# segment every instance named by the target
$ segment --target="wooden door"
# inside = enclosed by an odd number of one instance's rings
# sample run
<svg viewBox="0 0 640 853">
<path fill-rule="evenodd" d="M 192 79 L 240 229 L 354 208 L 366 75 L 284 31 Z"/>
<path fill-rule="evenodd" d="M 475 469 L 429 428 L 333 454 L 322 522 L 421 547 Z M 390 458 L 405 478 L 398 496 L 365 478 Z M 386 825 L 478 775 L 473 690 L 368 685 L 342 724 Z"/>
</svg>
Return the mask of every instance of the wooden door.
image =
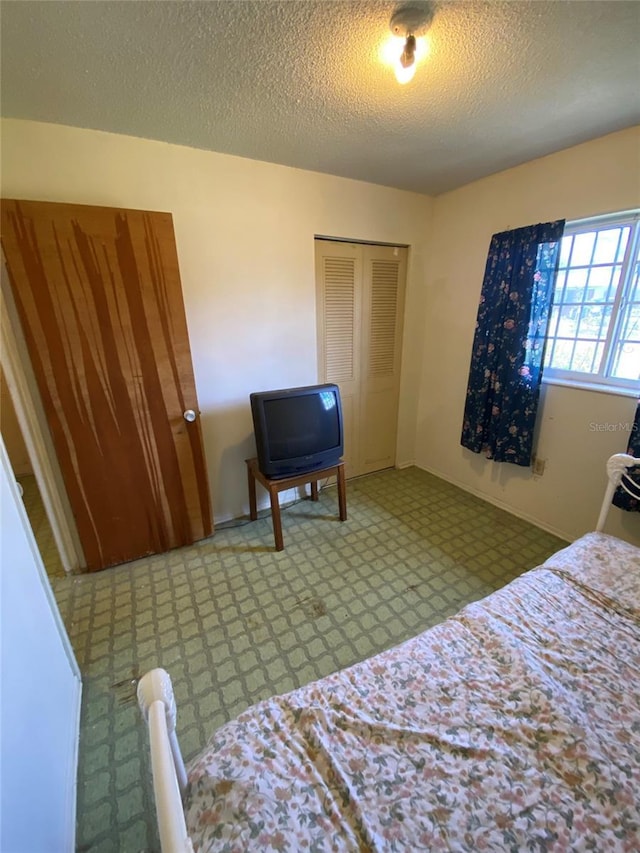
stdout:
<svg viewBox="0 0 640 853">
<path fill-rule="evenodd" d="M 212 533 L 210 500 L 199 418 L 188 423 L 183 416 L 186 410 L 198 411 L 171 214 L 52 203 L 2 200 L 2 243 L 11 285 L 88 568 L 94 570 L 193 542 Z"/>
<path fill-rule="evenodd" d="M 336 382 L 340 387 L 344 413 L 346 477 L 352 477 L 395 465 L 402 328 L 407 249 L 403 248 L 316 239 L 316 264 L 319 376 L 321 381 Z"/>
</svg>

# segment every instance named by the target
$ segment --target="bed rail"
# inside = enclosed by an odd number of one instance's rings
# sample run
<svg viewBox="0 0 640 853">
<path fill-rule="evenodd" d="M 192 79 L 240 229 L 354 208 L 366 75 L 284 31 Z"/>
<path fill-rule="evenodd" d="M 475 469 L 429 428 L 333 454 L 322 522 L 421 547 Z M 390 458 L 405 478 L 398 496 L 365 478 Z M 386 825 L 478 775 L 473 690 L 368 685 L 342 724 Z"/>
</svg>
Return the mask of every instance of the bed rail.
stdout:
<svg viewBox="0 0 640 853">
<path fill-rule="evenodd" d="M 636 499 L 640 499 L 640 491 L 637 485 L 625 478 L 628 469 L 640 465 L 640 459 L 627 454 L 620 453 L 610 457 L 606 466 L 608 482 L 595 531 L 601 532 L 603 530 L 615 491 L 619 487 Z"/>
<path fill-rule="evenodd" d="M 176 708 L 171 679 L 165 670 L 157 668 L 145 673 L 138 685 L 137 694 L 139 707 L 149 727 L 153 785 L 162 853 L 194 853 L 187 831 L 183 808 L 182 797 L 186 788 L 187 777 L 175 730 L 176 720 Z"/>
</svg>

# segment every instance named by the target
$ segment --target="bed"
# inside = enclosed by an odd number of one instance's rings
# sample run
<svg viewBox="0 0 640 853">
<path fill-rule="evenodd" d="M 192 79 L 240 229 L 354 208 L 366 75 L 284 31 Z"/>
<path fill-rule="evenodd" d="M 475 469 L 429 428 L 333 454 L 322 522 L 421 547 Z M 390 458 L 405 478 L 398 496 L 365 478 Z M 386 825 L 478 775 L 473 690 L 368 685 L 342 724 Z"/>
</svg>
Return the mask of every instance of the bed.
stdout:
<svg viewBox="0 0 640 853">
<path fill-rule="evenodd" d="M 163 851 L 242 851 L 595 850 L 638 851 L 640 840 L 640 549 L 601 532 L 615 488 L 633 488 L 623 475 L 640 460 L 619 453 L 608 462 L 609 483 L 596 529 L 480 602 L 469 604 L 457 615 L 397 647 L 298 690 L 260 702 L 220 728 L 185 770 L 175 735 L 175 706 L 169 676 L 161 669 L 146 674 L 139 684 L 139 702 L 149 724 L 156 805 Z"/>
</svg>

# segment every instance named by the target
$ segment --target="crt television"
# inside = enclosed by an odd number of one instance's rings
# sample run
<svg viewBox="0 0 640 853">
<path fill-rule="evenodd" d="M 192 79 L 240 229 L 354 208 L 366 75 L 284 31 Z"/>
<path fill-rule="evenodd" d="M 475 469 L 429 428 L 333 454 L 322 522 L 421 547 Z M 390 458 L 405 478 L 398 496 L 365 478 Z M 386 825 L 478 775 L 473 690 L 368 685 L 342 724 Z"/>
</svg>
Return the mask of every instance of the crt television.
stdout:
<svg viewBox="0 0 640 853">
<path fill-rule="evenodd" d="M 336 464 L 342 456 L 344 443 L 341 400 L 338 386 L 334 384 L 317 385 L 251 393 L 250 398 L 254 427 L 259 469 L 267 477 L 274 479 L 301 474 Z"/>
</svg>

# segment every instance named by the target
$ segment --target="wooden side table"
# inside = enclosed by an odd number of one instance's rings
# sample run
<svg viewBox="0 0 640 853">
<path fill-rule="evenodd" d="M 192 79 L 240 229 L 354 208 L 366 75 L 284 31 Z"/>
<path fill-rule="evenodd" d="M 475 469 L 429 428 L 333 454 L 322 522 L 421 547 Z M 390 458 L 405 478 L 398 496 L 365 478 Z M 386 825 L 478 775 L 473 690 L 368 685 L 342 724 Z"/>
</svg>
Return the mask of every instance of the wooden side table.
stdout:
<svg viewBox="0 0 640 853">
<path fill-rule="evenodd" d="M 346 490 L 344 470 L 344 464 L 341 460 L 335 465 L 304 474 L 276 479 L 271 479 L 267 477 L 259 470 L 257 457 L 245 460 L 247 467 L 250 514 L 251 520 L 257 520 L 256 485 L 256 480 L 262 484 L 269 494 L 275 542 L 275 550 L 280 551 L 284 550 L 281 520 L 281 515 L 278 495 L 280 491 L 311 483 L 311 500 L 318 501 L 318 480 L 337 474 L 339 510 L 340 521 L 347 520 L 346 498 Z"/>
</svg>

